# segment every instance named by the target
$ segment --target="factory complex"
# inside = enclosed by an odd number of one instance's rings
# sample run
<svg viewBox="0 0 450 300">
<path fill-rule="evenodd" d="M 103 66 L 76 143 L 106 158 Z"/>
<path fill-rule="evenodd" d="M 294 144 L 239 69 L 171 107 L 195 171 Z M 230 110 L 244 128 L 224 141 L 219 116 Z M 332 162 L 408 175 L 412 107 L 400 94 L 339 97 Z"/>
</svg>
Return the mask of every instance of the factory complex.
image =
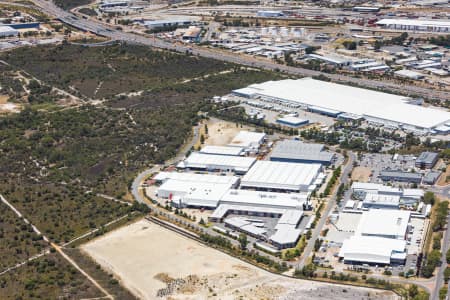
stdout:
<svg viewBox="0 0 450 300">
<path fill-rule="evenodd" d="M 178 209 L 197 209 L 209 211 L 206 217 L 215 231 L 236 238 L 243 233 L 254 240 L 256 246 L 273 253 L 284 249 L 296 247 L 300 237 L 311 229 L 316 216 L 313 212 L 318 200 L 312 196 L 322 191 L 328 175 L 340 162 L 339 154 L 326 149 L 324 145 L 304 142 L 298 138 L 271 141 L 263 132 L 240 131 L 235 137 L 219 145 L 206 145 L 190 153 L 177 167 L 178 171 L 163 171 L 152 177 L 152 182 L 156 185 L 152 195 L 164 203 Z M 324 238 L 338 248 L 333 254 L 340 264 L 393 265 L 402 266 L 420 253 L 426 220 L 432 206 L 423 204 L 424 190 L 416 188 L 406 188 L 374 183 L 353 181 L 340 209 L 330 214 L 327 225 L 330 232 Z M 421 166 L 429 166 L 435 163 L 435 156 L 425 152 L 419 162 Z"/>
<path fill-rule="evenodd" d="M 429 223 L 427 219 L 431 210 L 431 204 L 425 205 L 423 201 L 424 193 L 423 189 L 404 189 L 375 183 L 353 182 L 350 191 L 350 198 L 342 206 L 342 210 L 330 214 L 330 222 L 329 233 L 326 238 L 331 243 L 338 246 L 337 256 L 342 263 L 353 265 L 380 266 L 404 266 L 408 269 L 416 268 L 412 261 L 417 261 L 417 257 L 422 251 L 426 229 Z"/>
<path fill-rule="evenodd" d="M 350 118 L 354 119 L 363 118 L 371 124 L 393 128 L 403 129 L 407 131 L 424 134 L 433 133 L 435 128 L 450 123 L 450 113 L 446 111 L 417 105 L 412 98 L 328 82 L 307 78 L 297 80 L 289 79 L 277 81 L 270 81 L 258 84 L 254 84 L 244 88 L 232 91 L 234 95 L 246 98 L 259 99 L 268 102 L 299 106 L 309 111 L 337 118 Z"/>
<path fill-rule="evenodd" d="M 372 209 L 362 213 L 362 216 L 357 227 L 354 235 L 344 241 L 338 256 L 344 259 L 344 263 L 360 263 L 384 265 L 397 264 L 403 264 L 407 257 L 406 241 L 410 219 L 410 211 Z"/>
<path fill-rule="evenodd" d="M 196 208 L 213 210 L 208 220 L 217 224 L 216 229 L 221 232 L 238 231 L 246 234 L 270 245 L 263 245 L 263 247 L 272 247 L 273 250 L 294 247 L 312 219 L 312 215 L 304 212 L 312 210 L 310 195 L 326 181 L 325 166 L 332 162 L 334 154 L 324 151 L 323 145 L 311 144 L 295 141 L 291 145 L 302 145 L 298 150 L 307 149 L 304 156 L 297 155 L 292 161 L 282 161 L 283 153 L 278 150 L 265 160 L 261 156 L 261 146 L 268 144 L 266 134 L 259 132 L 241 131 L 225 145 L 207 145 L 193 152 L 177 165 L 178 171 L 163 171 L 153 176 L 151 182 L 157 186 L 153 195 L 178 209 L 189 208 Z M 275 149 L 283 148 L 288 141 L 282 140 L 275 143 Z M 274 158 L 279 157 L 279 161 Z"/>
</svg>

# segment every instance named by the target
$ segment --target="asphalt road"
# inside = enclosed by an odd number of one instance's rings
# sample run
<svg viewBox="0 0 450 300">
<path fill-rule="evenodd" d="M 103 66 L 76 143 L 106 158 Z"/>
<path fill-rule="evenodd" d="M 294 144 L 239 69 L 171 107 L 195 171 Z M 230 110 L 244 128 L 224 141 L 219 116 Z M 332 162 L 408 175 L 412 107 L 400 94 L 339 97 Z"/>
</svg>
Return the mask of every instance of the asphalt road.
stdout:
<svg viewBox="0 0 450 300">
<path fill-rule="evenodd" d="M 282 65 L 269 61 L 219 50 L 191 45 L 184 45 L 176 44 L 152 37 L 146 37 L 136 34 L 122 31 L 90 19 L 85 19 L 74 15 L 59 8 L 50 0 L 33 0 L 35 4 L 42 8 L 44 12 L 59 19 L 61 21 L 79 29 L 108 37 L 114 40 L 124 41 L 130 43 L 140 44 L 163 49 L 171 50 L 184 53 L 188 51 L 195 55 L 253 67 L 271 70 L 279 70 L 292 75 L 309 76 L 317 76 L 324 73 L 317 71 L 301 68 Z M 343 82 L 356 84 L 376 89 L 387 89 L 393 91 L 401 91 L 410 95 L 420 95 L 421 97 L 445 100 L 450 99 L 450 92 L 428 89 L 412 85 L 400 85 L 390 82 L 381 82 L 372 80 L 357 78 L 335 74 L 324 74 L 335 82 Z"/>
<path fill-rule="evenodd" d="M 305 263 L 310 256 L 313 250 L 315 242 L 318 238 L 321 231 L 325 223 L 328 216 L 336 204 L 337 194 L 338 189 L 335 188 L 334 192 L 327 202 L 325 210 L 323 211 L 320 219 L 314 229 L 306 247 L 305 248 L 302 256 L 296 268 L 301 269 L 305 264 Z M 338 186 L 341 183 L 347 184 L 348 180 L 348 175 L 351 171 L 353 167 L 353 163 L 356 157 L 354 153 L 348 150 L 348 158 L 349 158 L 347 163 L 344 167 L 341 173 L 340 179 L 337 183 Z"/>
<path fill-rule="evenodd" d="M 448 225 L 447 225 L 447 229 L 444 236 L 443 240 L 442 259 L 441 257 L 442 264 L 438 269 L 436 275 L 436 282 L 434 290 L 432 292 L 430 299 L 433 300 L 439 300 L 439 291 L 442 286 L 443 286 L 444 282 L 444 270 L 445 270 L 447 266 L 446 261 L 446 253 L 447 251 L 450 247 L 450 226 Z M 447 224 L 449 224 L 450 224 L 450 214 L 447 219 Z M 447 292 L 447 298 L 450 294 L 450 286 L 449 284 L 449 289 Z"/>
</svg>

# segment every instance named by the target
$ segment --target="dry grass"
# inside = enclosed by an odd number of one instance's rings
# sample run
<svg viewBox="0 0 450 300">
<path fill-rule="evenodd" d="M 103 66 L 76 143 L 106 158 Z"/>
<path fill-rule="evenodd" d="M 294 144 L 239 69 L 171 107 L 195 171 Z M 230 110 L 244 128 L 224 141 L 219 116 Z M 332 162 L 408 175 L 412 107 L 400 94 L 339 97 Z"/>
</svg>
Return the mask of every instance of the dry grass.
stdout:
<svg viewBox="0 0 450 300">
<path fill-rule="evenodd" d="M 352 180 L 355 181 L 364 182 L 368 182 L 371 172 L 370 168 L 364 167 L 355 167 L 352 172 L 351 177 Z"/>
</svg>

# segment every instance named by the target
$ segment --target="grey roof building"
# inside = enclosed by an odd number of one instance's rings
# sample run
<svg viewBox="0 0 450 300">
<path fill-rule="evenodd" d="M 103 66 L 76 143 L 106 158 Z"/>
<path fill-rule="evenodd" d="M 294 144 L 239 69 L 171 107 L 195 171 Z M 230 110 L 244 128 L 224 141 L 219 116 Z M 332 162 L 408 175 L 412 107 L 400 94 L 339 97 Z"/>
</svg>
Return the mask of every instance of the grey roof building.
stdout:
<svg viewBox="0 0 450 300">
<path fill-rule="evenodd" d="M 296 140 L 284 140 L 279 142 L 278 142 L 274 148 L 270 157 L 270 161 L 292 162 L 301 163 L 320 163 L 326 165 L 331 164 L 335 156 L 332 152 L 324 151 L 324 145 L 320 144 L 306 143 Z"/>
<path fill-rule="evenodd" d="M 439 171 L 429 171 L 423 178 L 423 182 L 424 184 L 428 184 L 433 185 L 438 179 L 441 174 L 441 172 Z"/>
<path fill-rule="evenodd" d="M 439 157 L 438 153 L 432 152 L 422 152 L 415 162 L 415 166 L 419 168 L 430 168 L 434 167 Z"/>
<path fill-rule="evenodd" d="M 402 182 L 415 183 L 420 184 L 422 180 L 422 175 L 419 173 L 405 172 L 397 170 L 385 170 L 381 172 L 380 171 L 379 177 L 384 181 L 395 181 Z"/>
</svg>

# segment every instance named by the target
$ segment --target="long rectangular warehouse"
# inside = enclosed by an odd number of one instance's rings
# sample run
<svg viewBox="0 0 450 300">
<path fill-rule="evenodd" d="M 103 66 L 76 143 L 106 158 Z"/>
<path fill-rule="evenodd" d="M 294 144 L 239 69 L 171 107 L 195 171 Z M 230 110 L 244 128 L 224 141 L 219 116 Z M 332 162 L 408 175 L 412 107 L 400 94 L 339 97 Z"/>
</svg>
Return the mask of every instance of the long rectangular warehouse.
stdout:
<svg viewBox="0 0 450 300">
<path fill-rule="evenodd" d="M 321 164 L 306 164 L 269 161 L 257 161 L 253 166 L 241 180 L 241 188 L 250 188 L 262 190 L 279 191 L 284 191 L 307 192 L 315 189 L 314 184 L 321 170 Z"/>
<path fill-rule="evenodd" d="M 247 172 L 250 168 L 255 162 L 257 158 L 251 157 L 232 156 L 226 155 L 222 155 L 208 154 L 197 152 L 193 152 L 183 161 L 176 166 L 183 169 L 188 168 L 193 169 L 215 171 L 231 171 L 242 174 Z"/>
<path fill-rule="evenodd" d="M 383 19 L 375 23 L 378 25 L 383 27 L 387 29 L 401 30 L 403 31 L 407 30 L 414 31 L 442 32 L 450 32 L 450 21 L 446 20 L 434 20 L 412 19 Z"/>
<path fill-rule="evenodd" d="M 330 152 L 324 151 L 324 145 L 320 144 L 305 143 L 300 141 L 294 140 L 284 140 L 277 143 L 274 148 L 270 156 L 271 161 L 293 162 L 300 163 L 320 163 L 325 165 L 329 165 L 333 162 L 334 154 Z"/>
<path fill-rule="evenodd" d="M 279 103 L 296 104 L 309 108 L 313 107 L 315 111 L 333 111 L 350 114 L 362 117 L 372 123 L 398 128 L 421 133 L 428 133 L 435 128 L 450 121 L 450 112 L 443 110 L 416 105 L 409 103 L 412 99 L 408 97 L 328 82 L 306 78 L 296 80 L 290 79 L 254 84 L 246 88 L 233 91 L 235 95 L 251 98 L 260 97 L 265 100 Z"/>
</svg>

